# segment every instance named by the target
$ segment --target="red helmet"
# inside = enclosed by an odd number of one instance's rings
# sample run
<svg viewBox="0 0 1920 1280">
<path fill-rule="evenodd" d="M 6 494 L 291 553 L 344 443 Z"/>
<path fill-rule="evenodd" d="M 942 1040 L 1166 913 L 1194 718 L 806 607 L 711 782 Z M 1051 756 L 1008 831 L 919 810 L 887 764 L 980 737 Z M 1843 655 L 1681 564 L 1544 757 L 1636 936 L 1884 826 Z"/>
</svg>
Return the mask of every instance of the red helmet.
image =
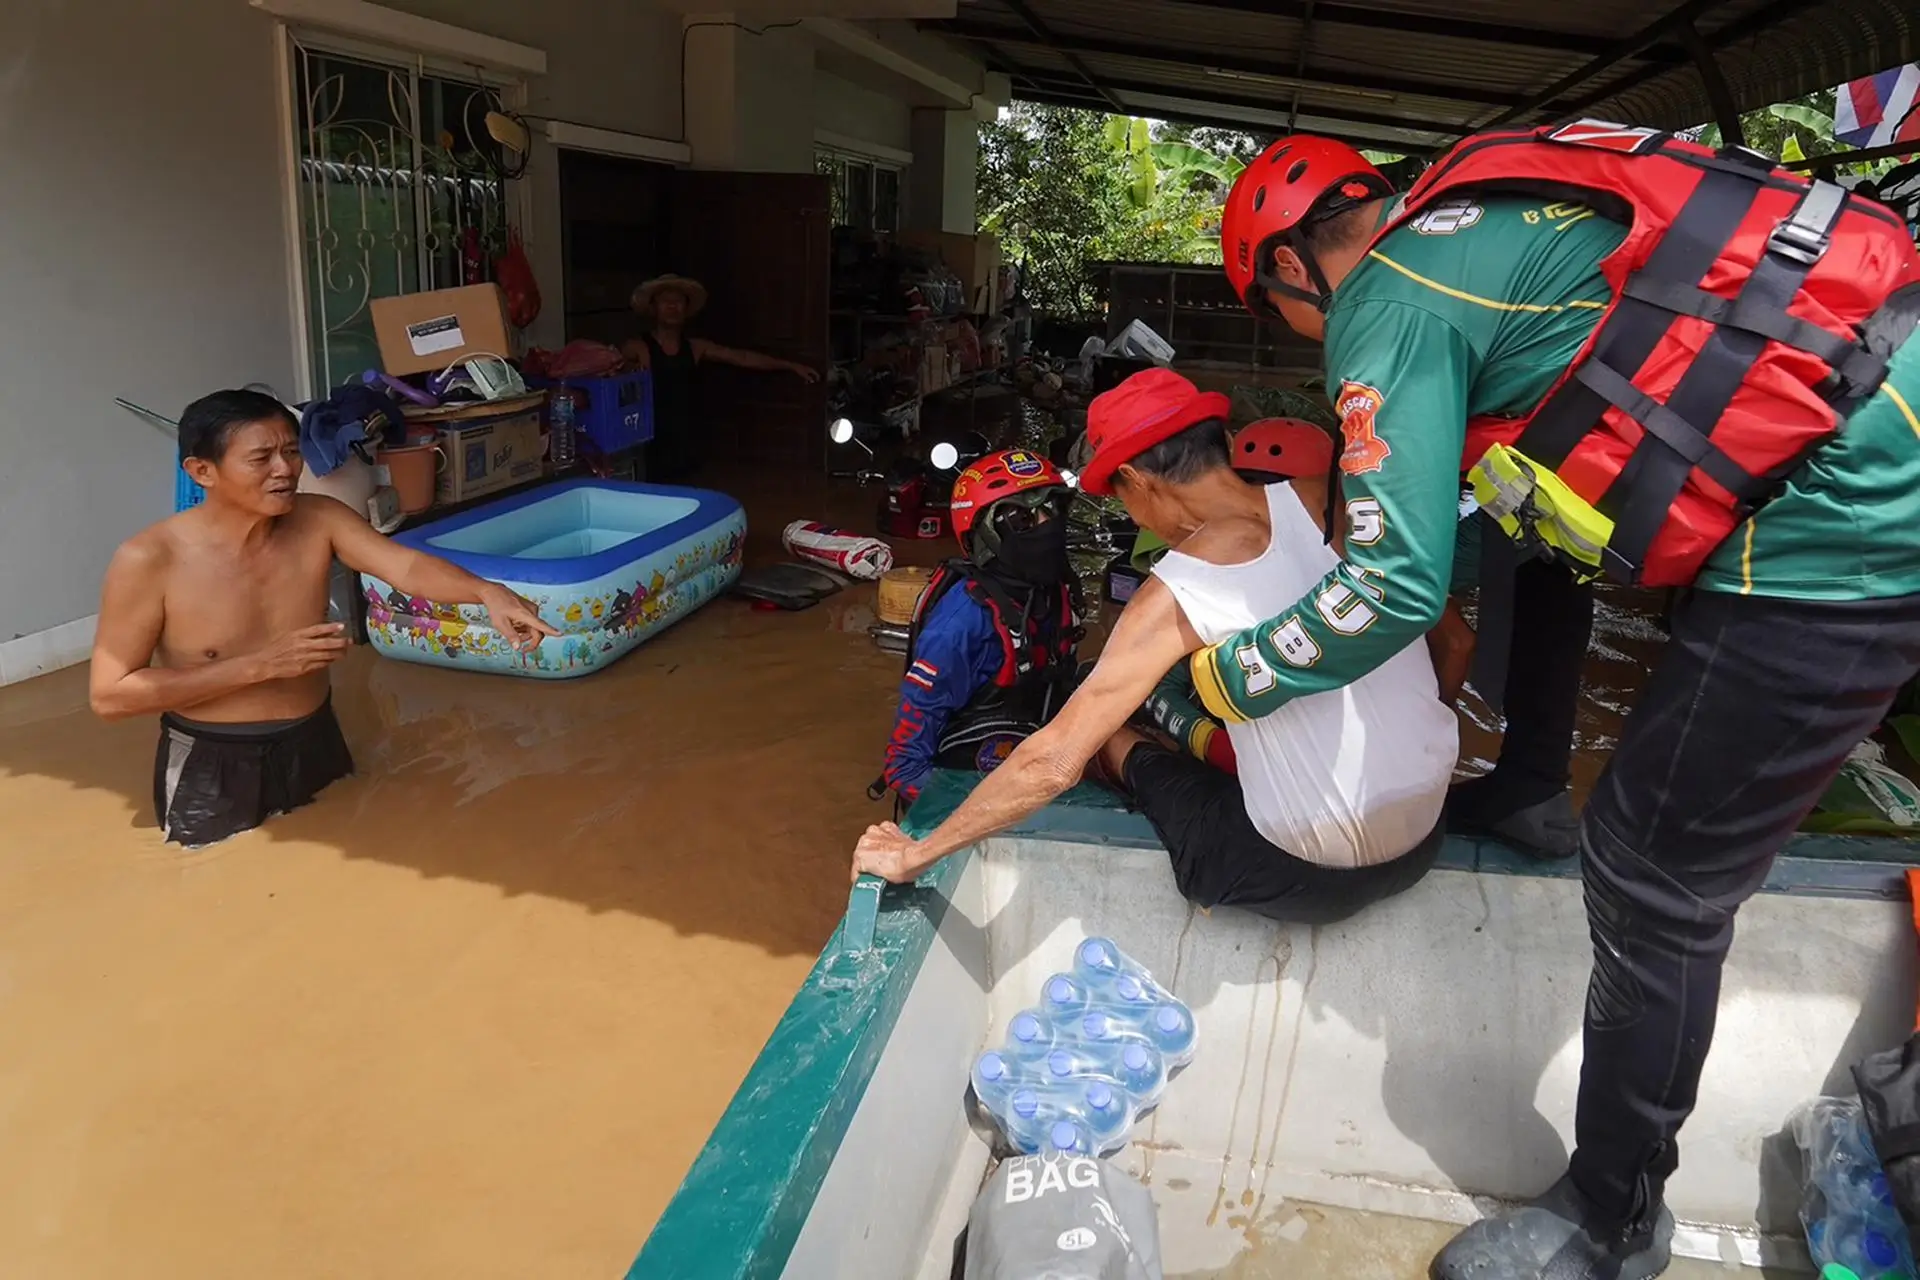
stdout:
<svg viewBox="0 0 1920 1280">
<path fill-rule="evenodd" d="M 1026 449 L 1011 449 L 983 456 L 964 469 L 954 483 L 949 507 L 951 524 L 964 553 L 972 554 L 968 537 L 990 507 L 999 500 L 1024 492 L 1051 487 L 1066 489 L 1065 476 L 1045 456 Z"/>
<path fill-rule="evenodd" d="M 1331 433 L 1311 423 L 1297 419 L 1280 417 L 1258 420 L 1242 428 L 1231 440 L 1232 467 L 1244 476 L 1283 479 L 1326 475 L 1331 471 L 1335 454 Z"/>
<path fill-rule="evenodd" d="M 1324 138 L 1297 135 L 1280 139 L 1243 170 L 1229 193 L 1222 216 L 1222 250 L 1225 269 L 1237 296 L 1257 315 L 1268 319 L 1274 314 L 1263 293 L 1268 289 L 1327 307 L 1332 293 L 1315 259 L 1294 234 L 1308 223 L 1393 194 L 1392 187 L 1376 167 L 1350 145 Z M 1320 293 L 1316 295 L 1288 285 L 1272 276 L 1272 252 L 1280 243 L 1290 243 L 1300 253 Z"/>
</svg>

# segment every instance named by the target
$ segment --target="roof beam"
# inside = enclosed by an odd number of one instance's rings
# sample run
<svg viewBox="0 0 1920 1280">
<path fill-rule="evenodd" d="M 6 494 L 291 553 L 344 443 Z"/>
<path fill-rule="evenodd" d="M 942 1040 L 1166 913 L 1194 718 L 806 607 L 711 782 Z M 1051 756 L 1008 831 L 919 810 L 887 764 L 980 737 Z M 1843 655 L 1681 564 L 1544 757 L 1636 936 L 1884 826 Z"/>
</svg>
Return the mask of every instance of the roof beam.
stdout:
<svg viewBox="0 0 1920 1280">
<path fill-rule="evenodd" d="M 1478 41 L 1559 52 L 1590 53 L 1597 39 L 1590 33 L 1528 27 L 1455 18 L 1441 15 L 1399 12 L 1350 3 L 1315 3 L 1312 7 L 1319 20 L 1335 24 Z M 1181 5 L 1297 20 L 1304 19 L 1307 7 L 1305 0 L 1174 0 Z M 1662 47 L 1658 55 L 1667 62 L 1683 61 L 1684 53 L 1677 48 Z"/>
<path fill-rule="evenodd" d="M 1097 79 L 1076 54 L 1063 47 L 1025 0 L 1001 0 L 1004 6 L 1020 18 L 1038 40 L 1061 55 L 1086 83 L 1112 105 L 1115 112 L 1126 113 L 1117 98 Z"/>
<path fill-rule="evenodd" d="M 1716 51 L 1757 36 L 1817 4 L 1819 0 L 1775 0 L 1769 4 L 1703 37 L 1708 48 Z M 1618 81 L 1598 88 L 1575 100 L 1548 104 L 1546 109 L 1556 117 L 1580 113 L 1603 101 L 1628 92 L 1674 68 L 1667 64 L 1643 66 Z"/>
<path fill-rule="evenodd" d="M 1226 95 L 1174 85 L 1106 79 L 1102 82 L 1105 89 L 1115 94 L 1131 94 L 1196 101 L 1221 106 L 1274 114 L 1284 120 L 1290 109 L 1287 98 L 1265 99 Z M 1467 127 L 1457 122 L 1440 122 L 1375 113 L 1319 104 L 1305 104 L 1300 111 L 1309 116 L 1451 138 L 1467 132 Z M 1047 91 L 1059 92 L 1073 84 L 1072 78 L 1034 69 L 1016 67 L 1012 73 Z M 1123 114 L 1135 114 L 1145 110 L 1122 105 L 1119 109 Z"/>
<path fill-rule="evenodd" d="M 1569 91 L 1589 82 L 1627 60 L 1644 53 L 1659 41 L 1687 26 L 1727 0 L 1686 0 L 1682 4 L 1623 40 L 1612 42 L 1597 55 L 1573 72 L 1502 112 L 1479 127 L 1492 128 L 1512 122 L 1537 111 Z"/>
<path fill-rule="evenodd" d="M 1284 121 L 1262 122 L 1207 111 L 1204 104 L 1196 103 L 1192 110 L 1179 110 L 1156 107 L 1139 109 L 1141 114 L 1163 121 L 1278 137 L 1285 133 Z M 1074 108 L 1103 113 L 1107 110 L 1102 99 L 1085 96 L 1089 92 L 1082 88 L 1071 93 L 1042 89 L 1020 91 L 1017 100 L 1038 104 Z M 1424 147 L 1404 140 L 1349 132 L 1320 130 L 1316 135 L 1331 138 L 1357 147 L 1391 151 L 1401 154 L 1419 154 Z"/>
<path fill-rule="evenodd" d="M 974 21 L 957 20 L 925 24 L 932 31 L 985 44 L 997 44 L 1017 48 L 1049 48 L 1055 52 L 1179 63 L 1186 67 L 1198 64 L 1247 75 L 1264 75 L 1308 83 L 1493 106 L 1510 106 L 1522 101 L 1521 95 L 1373 75 L 1360 70 L 1316 71 L 1306 69 L 1304 44 L 1299 69 L 1292 73 L 1277 72 L 1272 61 L 1192 49 L 1188 47 L 1155 46 L 1076 34 L 1057 38 L 1058 44 L 1049 45 L 1011 27 Z"/>
</svg>

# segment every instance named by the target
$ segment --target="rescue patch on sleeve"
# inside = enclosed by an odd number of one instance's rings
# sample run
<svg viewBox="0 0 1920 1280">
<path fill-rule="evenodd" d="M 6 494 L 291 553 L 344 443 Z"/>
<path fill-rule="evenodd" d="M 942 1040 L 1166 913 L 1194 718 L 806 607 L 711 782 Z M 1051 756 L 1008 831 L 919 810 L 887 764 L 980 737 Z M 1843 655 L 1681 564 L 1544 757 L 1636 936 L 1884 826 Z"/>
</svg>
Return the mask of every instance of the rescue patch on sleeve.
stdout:
<svg viewBox="0 0 1920 1280">
<path fill-rule="evenodd" d="M 1384 403 L 1384 395 L 1374 387 L 1350 381 L 1342 383 L 1334 404 L 1341 420 L 1341 430 L 1344 443 L 1339 465 L 1344 474 L 1355 475 L 1379 472 L 1392 449 L 1377 433 L 1377 416 Z"/>
</svg>

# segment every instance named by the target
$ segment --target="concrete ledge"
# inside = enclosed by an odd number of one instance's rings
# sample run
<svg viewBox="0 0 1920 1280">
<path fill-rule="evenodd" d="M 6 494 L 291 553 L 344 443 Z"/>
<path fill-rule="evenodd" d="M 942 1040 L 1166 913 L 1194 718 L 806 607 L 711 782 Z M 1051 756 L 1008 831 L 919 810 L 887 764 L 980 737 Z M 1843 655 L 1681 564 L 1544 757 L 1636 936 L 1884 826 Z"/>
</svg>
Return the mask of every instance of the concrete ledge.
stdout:
<svg viewBox="0 0 1920 1280">
<path fill-rule="evenodd" d="M 85 662 L 89 659 L 98 621 L 97 615 L 91 615 L 56 627 L 25 635 L 0 643 L 0 686 L 21 682 L 57 670 Z"/>
</svg>

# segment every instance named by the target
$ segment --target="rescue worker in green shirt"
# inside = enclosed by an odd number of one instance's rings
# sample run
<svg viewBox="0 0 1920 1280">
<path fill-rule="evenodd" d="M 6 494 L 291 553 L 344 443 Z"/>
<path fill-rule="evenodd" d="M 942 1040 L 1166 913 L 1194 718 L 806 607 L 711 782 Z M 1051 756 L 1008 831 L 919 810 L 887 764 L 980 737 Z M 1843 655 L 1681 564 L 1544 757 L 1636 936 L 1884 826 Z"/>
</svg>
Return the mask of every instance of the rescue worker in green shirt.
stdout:
<svg viewBox="0 0 1920 1280">
<path fill-rule="evenodd" d="M 1748 152 L 1713 153 L 1651 130 L 1588 123 L 1467 139 L 1397 203 L 1381 174 L 1349 146 L 1308 136 L 1282 139 L 1242 173 L 1223 211 L 1224 266 L 1247 306 L 1325 344 L 1327 382 L 1343 427 L 1338 474 L 1348 520 L 1343 561 L 1294 608 L 1191 657 L 1193 681 L 1209 712 L 1228 721 L 1258 718 L 1294 698 L 1350 683 L 1436 624 L 1447 596 L 1465 471 L 1484 516 L 1481 648 L 1511 638 L 1509 675 L 1586 632 L 1574 583 L 1602 575 L 1680 589 L 1668 644 L 1580 818 L 1578 841 L 1594 952 L 1570 1172 L 1535 1202 L 1467 1228 L 1432 1264 L 1439 1280 L 1635 1280 L 1666 1269 L 1674 1221 L 1662 1202 L 1710 1043 L 1733 917 L 1845 759 L 1920 667 L 1920 338 L 1920 257 L 1899 218 L 1832 185 L 1795 179 Z"/>
</svg>

